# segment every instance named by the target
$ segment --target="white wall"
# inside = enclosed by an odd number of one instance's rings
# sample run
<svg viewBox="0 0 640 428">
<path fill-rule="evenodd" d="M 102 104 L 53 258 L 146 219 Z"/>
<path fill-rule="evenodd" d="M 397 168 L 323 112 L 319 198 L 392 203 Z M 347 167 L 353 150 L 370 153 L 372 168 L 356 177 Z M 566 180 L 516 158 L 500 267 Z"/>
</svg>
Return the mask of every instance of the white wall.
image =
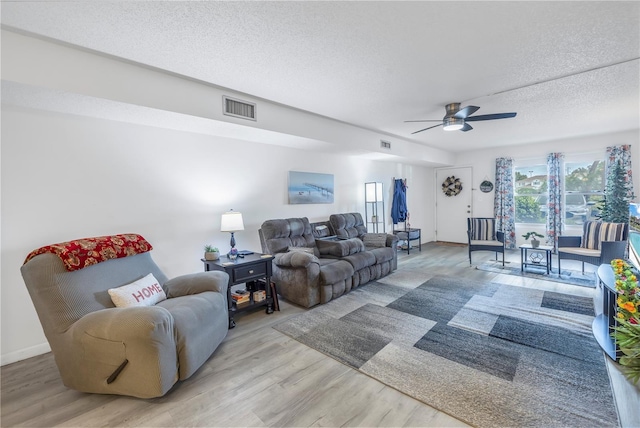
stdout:
<svg viewBox="0 0 640 428">
<path fill-rule="evenodd" d="M 433 193 L 432 171 L 429 167 L 371 160 L 334 153 L 334 149 L 348 147 L 350 153 L 369 153 L 389 160 L 402 155 L 424 163 L 450 163 L 454 157 L 451 153 L 418 145 L 263 100 L 255 99 L 210 85 L 73 48 L 2 30 L 2 101 L 1 310 L 1 365 L 49 351 L 46 341 L 18 269 L 29 251 L 44 245 L 84 237 L 132 232 L 142 234 L 154 245 L 153 257 L 169 277 L 202 270 L 203 245 L 209 243 L 228 249 L 229 234 L 219 232 L 221 214 L 231 208 L 244 213 L 245 231 L 235 233 L 239 248 L 260 251 L 257 229 L 267 219 L 307 216 L 312 221 L 326 220 L 332 213 L 357 211 L 364 213 L 364 182 L 376 180 L 385 184 L 387 230 L 391 230 L 390 215 L 393 177 L 406 178 L 413 185 L 408 200 L 414 226 L 433 231 L 433 213 L 429 206 Z M 287 178 L 290 170 L 335 174 L 335 200 L 334 204 L 289 205 L 287 199 Z M 221 115 L 222 94 L 258 102 L 258 123 Z M 393 151 L 383 153 L 378 145 L 381 138 L 393 141 Z M 433 234 L 424 233 L 423 242 L 433 238 Z"/>
<path fill-rule="evenodd" d="M 231 208 L 243 213 L 246 230 L 236 233 L 239 248 L 260 251 L 257 229 L 266 219 L 306 216 L 312 221 L 325 220 L 332 213 L 357 211 L 364 214 L 364 181 L 384 182 L 386 219 L 390 223 L 392 177 L 402 177 L 415 184 L 408 200 L 414 226 L 433 230 L 433 219 L 429 205 L 433 172 L 427 168 L 320 153 L 99 119 L 2 106 L 2 240 L 1 251 L 2 273 L 2 363 L 6 364 L 49 350 L 19 271 L 25 256 L 32 250 L 44 245 L 83 237 L 132 232 L 144 235 L 154 246 L 153 257 L 169 277 L 202 270 L 203 244 L 210 243 L 228 249 L 229 234 L 219 232 L 221 214 Z M 288 205 L 286 189 L 289 170 L 329 173 L 335 178 L 335 200 L 334 204 Z"/>
</svg>

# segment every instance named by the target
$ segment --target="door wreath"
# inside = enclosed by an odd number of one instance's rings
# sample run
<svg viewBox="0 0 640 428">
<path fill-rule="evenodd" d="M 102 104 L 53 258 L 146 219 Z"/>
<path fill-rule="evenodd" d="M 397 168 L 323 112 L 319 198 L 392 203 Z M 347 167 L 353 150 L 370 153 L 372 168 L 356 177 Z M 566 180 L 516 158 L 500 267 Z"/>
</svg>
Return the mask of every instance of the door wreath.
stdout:
<svg viewBox="0 0 640 428">
<path fill-rule="evenodd" d="M 461 192 L 462 188 L 462 184 L 459 178 L 454 177 L 456 176 L 451 176 L 446 178 L 442 185 L 442 190 L 446 196 L 450 197 L 453 196 L 457 196 Z"/>
</svg>

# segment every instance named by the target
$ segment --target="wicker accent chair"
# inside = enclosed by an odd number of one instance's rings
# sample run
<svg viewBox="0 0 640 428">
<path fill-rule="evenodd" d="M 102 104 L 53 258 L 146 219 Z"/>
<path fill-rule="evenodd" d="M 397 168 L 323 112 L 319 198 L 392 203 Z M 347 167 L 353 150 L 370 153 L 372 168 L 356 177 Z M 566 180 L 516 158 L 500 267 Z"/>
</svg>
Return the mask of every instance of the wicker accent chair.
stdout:
<svg viewBox="0 0 640 428">
<path fill-rule="evenodd" d="M 558 268 L 561 273 L 561 259 L 582 261 L 582 271 L 584 274 L 584 263 L 588 263 L 597 266 L 610 263 L 614 259 L 620 259 L 624 258 L 627 245 L 628 235 L 628 223 L 615 223 L 596 221 L 588 221 L 583 224 L 583 236 L 558 236 Z"/>
<path fill-rule="evenodd" d="M 504 267 L 505 237 L 503 231 L 496 231 L 494 218 L 467 218 L 467 224 L 468 246 L 470 265 L 472 262 L 471 253 L 475 251 L 492 251 L 496 253 L 496 260 L 498 260 L 498 253 L 502 253 L 502 264 Z"/>
</svg>

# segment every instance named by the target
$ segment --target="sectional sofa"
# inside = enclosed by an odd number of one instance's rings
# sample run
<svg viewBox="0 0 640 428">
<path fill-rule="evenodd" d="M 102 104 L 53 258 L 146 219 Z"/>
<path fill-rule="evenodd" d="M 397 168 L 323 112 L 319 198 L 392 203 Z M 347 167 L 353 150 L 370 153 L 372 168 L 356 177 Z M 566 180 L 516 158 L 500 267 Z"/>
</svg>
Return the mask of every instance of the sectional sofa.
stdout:
<svg viewBox="0 0 640 428">
<path fill-rule="evenodd" d="M 259 230 L 259 234 L 263 253 L 274 254 L 272 279 L 276 284 L 280 295 L 289 301 L 304 307 L 311 307 L 335 299 L 359 286 L 387 275 L 397 268 L 397 239 L 394 235 L 367 233 L 362 217 L 359 213 L 331 214 L 329 221 L 314 223 L 310 223 L 307 217 L 269 220 L 264 222 Z"/>
</svg>

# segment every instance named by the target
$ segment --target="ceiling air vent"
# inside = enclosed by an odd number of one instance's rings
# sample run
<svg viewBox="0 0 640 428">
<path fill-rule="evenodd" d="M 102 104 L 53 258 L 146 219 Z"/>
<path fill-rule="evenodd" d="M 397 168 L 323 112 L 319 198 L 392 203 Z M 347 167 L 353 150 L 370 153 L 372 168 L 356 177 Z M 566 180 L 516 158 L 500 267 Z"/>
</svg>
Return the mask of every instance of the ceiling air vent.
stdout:
<svg viewBox="0 0 640 428">
<path fill-rule="evenodd" d="M 391 149 L 391 143 L 387 141 L 383 140 L 380 140 L 380 144 L 381 148 L 387 149 Z"/>
<path fill-rule="evenodd" d="M 231 116 L 246 119 L 252 120 L 256 121 L 256 104 L 231 98 L 223 95 L 223 114 Z"/>
</svg>

